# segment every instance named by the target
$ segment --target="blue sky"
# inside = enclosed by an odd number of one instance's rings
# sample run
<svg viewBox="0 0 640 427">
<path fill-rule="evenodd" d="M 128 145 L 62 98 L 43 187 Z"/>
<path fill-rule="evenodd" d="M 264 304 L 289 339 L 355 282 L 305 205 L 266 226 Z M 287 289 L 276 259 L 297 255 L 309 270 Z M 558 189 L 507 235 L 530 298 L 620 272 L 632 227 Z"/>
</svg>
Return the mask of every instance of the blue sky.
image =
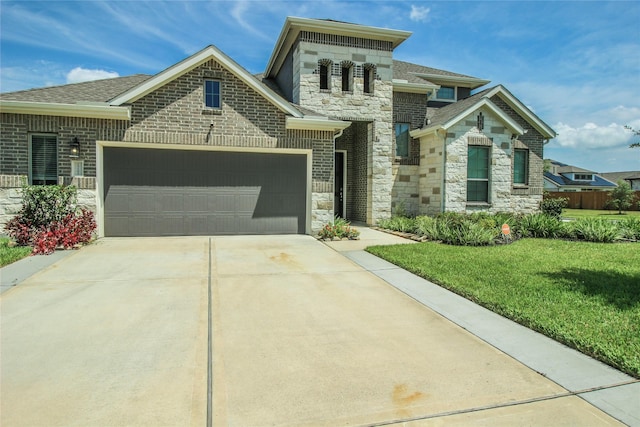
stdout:
<svg viewBox="0 0 640 427">
<path fill-rule="evenodd" d="M 491 85 L 501 83 L 560 134 L 545 147 L 545 157 L 601 172 L 631 170 L 640 170 L 640 149 L 627 148 L 633 137 L 623 125 L 640 128 L 640 2 L 636 1 L 507 1 L 289 1 L 265 0 L 207 1 L 12 1 L 0 0 L 0 91 L 5 92 L 137 73 L 154 74 L 211 44 L 215 45 L 251 72 L 263 72 L 286 16 L 326 18 L 374 26 L 412 31 L 413 35 L 395 50 L 395 58 L 491 80 Z"/>
</svg>

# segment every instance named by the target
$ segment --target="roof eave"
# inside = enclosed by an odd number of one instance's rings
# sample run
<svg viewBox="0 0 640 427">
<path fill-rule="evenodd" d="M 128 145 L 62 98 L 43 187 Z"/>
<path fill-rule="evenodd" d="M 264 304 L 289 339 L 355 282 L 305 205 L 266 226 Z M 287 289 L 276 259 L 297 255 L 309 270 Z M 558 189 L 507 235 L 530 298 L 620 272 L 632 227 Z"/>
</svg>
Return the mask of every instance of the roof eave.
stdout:
<svg viewBox="0 0 640 427">
<path fill-rule="evenodd" d="M 422 78 L 432 81 L 438 81 L 438 82 L 454 84 L 458 86 L 467 87 L 471 89 L 475 89 L 479 87 L 483 86 L 491 82 L 490 80 L 475 78 L 471 77 L 455 76 L 450 76 L 438 74 L 424 73 L 412 73 L 416 76 Z"/>
<path fill-rule="evenodd" d="M 316 31 L 332 34 L 363 38 L 364 36 L 380 40 L 392 42 L 393 48 L 395 48 L 407 39 L 413 33 L 408 31 L 366 26 L 348 23 L 295 17 L 287 17 L 265 70 L 265 76 L 268 78 L 274 77 L 278 72 L 288 52 L 295 41 L 299 32 L 303 30 Z"/>
<path fill-rule="evenodd" d="M 129 107 L 123 106 L 99 105 L 91 104 L 69 104 L 42 102 L 36 102 L 5 100 L 0 100 L 0 112 L 6 113 L 70 117 L 93 118 L 121 120 L 130 120 L 130 111 Z"/>
<path fill-rule="evenodd" d="M 495 95 L 500 96 L 508 105 L 521 115 L 525 116 L 533 127 L 546 139 L 551 139 L 556 137 L 556 132 L 545 123 L 501 85 L 498 85 L 485 96 L 489 99 Z"/>
<path fill-rule="evenodd" d="M 425 84 L 411 83 L 394 79 L 392 82 L 393 87 L 393 91 L 399 92 L 412 93 L 426 94 L 431 93 L 440 88 L 440 86 L 433 84 Z"/>
<path fill-rule="evenodd" d="M 351 121 L 334 120 L 326 118 L 317 118 L 313 117 L 309 118 L 291 117 L 286 117 L 286 129 L 291 130 L 308 130 L 331 131 L 337 131 L 345 129 L 351 125 Z"/>
</svg>

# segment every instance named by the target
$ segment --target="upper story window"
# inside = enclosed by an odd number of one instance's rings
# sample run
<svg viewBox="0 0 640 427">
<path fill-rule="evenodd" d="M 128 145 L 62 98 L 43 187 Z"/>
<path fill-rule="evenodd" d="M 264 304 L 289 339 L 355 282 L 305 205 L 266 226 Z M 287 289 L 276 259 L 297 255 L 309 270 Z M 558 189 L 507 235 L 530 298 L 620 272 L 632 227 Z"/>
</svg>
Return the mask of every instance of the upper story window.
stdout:
<svg viewBox="0 0 640 427">
<path fill-rule="evenodd" d="M 204 99 L 205 107 L 210 108 L 221 109 L 221 82 L 217 80 L 204 80 Z"/>
<path fill-rule="evenodd" d="M 455 87 L 441 86 L 441 88 L 437 90 L 436 98 L 440 100 L 455 100 Z"/>
<path fill-rule="evenodd" d="M 58 171 L 57 136 L 53 135 L 31 135 L 30 140 L 30 150 L 29 171 L 30 183 L 33 185 L 56 185 L 58 182 Z"/>
<path fill-rule="evenodd" d="M 489 202 L 489 173 L 490 151 L 490 147 L 486 146 L 480 146 L 468 145 L 468 152 L 467 177 L 467 202 Z"/>
<path fill-rule="evenodd" d="M 515 149 L 514 152 L 513 179 L 514 184 L 524 185 L 528 184 L 528 163 L 529 151 L 525 149 Z"/>
<path fill-rule="evenodd" d="M 371 64 L 363 64 L 363 89 L 364 93 L 373 94 L 374 90 L 375 75 L 376 71 L 375 65 Z"/>
<path fill-rule="evenodd" d="M 353 77 L 354 64 L 349 61 L 344 61 L 341 65 L 341 70 L 342 92 L 349 92 L 353 91 Z"/>
<path fill-rule="evenodd" d="M 591 181 L 593 180 L 593 175 L 591 174 L 575 174 L 574 176 L 574 180 Z"/>
<path fill-rule="evenodd" d="M 409 123 L 396 123 L 395 126 L 396 152 L 396 157 L 407 158 L 409 155 L 409 143 L 410 139 L 409 130 L 410 126 Z"/>
<path fill-rule="evenodd" d="M 331 81 L 331 72 L 332 62 L 329 60 L 320 60 L 319 63 L 319 70 L 318 70 L 320 78 L 320 90 L 329 90 Z"/>
</svg>

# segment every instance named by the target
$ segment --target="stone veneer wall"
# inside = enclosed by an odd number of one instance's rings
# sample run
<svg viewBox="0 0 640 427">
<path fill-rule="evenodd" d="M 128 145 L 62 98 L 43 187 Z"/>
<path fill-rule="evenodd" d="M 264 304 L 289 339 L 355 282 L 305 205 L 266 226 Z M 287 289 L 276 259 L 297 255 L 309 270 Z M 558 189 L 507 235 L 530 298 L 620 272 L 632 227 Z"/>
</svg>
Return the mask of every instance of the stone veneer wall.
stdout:
<svg viewBox="0 0 640 427">
<path fill-rule="evenodd" d="M 391 195 L 393 180 L 391 168 L 392 160 L 393 129 L 392 124 L 392 107 L 393 93 L 391 80 L 392 76 L 392 52 L 363 47 L 368 45 L 364 39 L 353 39 L 354 45 L 337 46 L 331 44 L 313 43 L 301 38 L 295 46 L 293 76 L 298 76 L 299 87 L 294 87 L 294 101 L 307 108 L 330 117 L 355 122 L 369 122 L 366 126 L 366 132 L 358 131 L 354 148 L 355 153 L 367 149 L 367 180 L 366 193 L 357 184 L 349 196 L 353 199 L 352 211 L 353 219 L 371 224 L 375 223 L 380 219 L 389 217 L 391 212 Z M 356 66 L 366 63 L 376 64 L 376 78 L 372 94 L 364 93 L 362 77 L 355 76 L 353 80 L 353 90 L 349 92 L 341 92 L 341 75 L 331 75 L 330 90 L 319 90 L 318 60 L 329 59 L 338 64 L 344 61 L 352 61 Z M 356 169 L 361 170 L 364 165 L 358 162 Z M 362 182 L 362 174 L 358 174 L 358 182 Z M 366 209 L 366 215 L 362 215 L 362 208 Z M 356 129 L 364 130 L 362 125 Z"/>
<path fill-rule="evenodd" d="M 131 122 L 110 120 L 61 117 L 2 114 L 0 126 L 0 174 L 12 177 L 28 175 L 28 133 L 42 133 L 57 134 L 59 142 L 59 174 L 65 183 L 70 179 L 69 142 L 75 135 L 80 139 L 82 157 L 85 161 L 85 177 L 96 177 L 96 141 L 107 141 L 161 144 L 198 145 L 204 148 L 221 146 L 242 148 L 303 149 L 312 151 L 312 203 L 311 210 L 312 232 L 316 231 L 333 218 L 333 131 L 286 130 L 284 113 L 233 75 L 211 60 L 133 103 Z M 222 82 L 223 107 L 218 111 L 203 109 L 203 78 L 215 78 Z M 2 204 L 15 196 L 15 188 L 4 184 L 15 178 L 5 178 L 0 184 L 4 191 L 0 193 Z"/>
<path fill-rule="evenodd" d="M 443 138 L 439 135 L 435 133 L 422 138 L 420 145 L 420 164 L 418 169 L 419 179 L 419 213 L 425 215 L 436 215 L 442 211 L 442 185 L 444 165 L 443 164 Z"/>
<path fill-rule="evenodd" d="M 536 212 L 542 196 L 535 194 L 518 194 L 518 191 L 513 191 L 512 176 L 512 162 L 513 144 L 511 140 L 511 134 L 493 114 L 489 109 L 481 108 L 464 119 L 448 130 L 447 134 L 445 179 L 446 183 L 445 202 L 445 211 L 464 212 L 471 212 L 482 211 L 494 213 L 504 211 L 512 211 L 524 213 Z M 471 204 L 466 202 L 466 190 L 468 151 L 468 145 L 488 145 L 492 148 L 490 154 L 489 203 L 485 204 Z M 479 111 L 483 111 L 486 134 L 476 128 L 476 117 Z M 535 183 L 537 170 L 530 170 L 531 178 Z M 529 189 L 523 189 L 519 191 L 529 193 Z M 531 153 L 530 157 L 534 157 L 535 153 Z"/>
</svg>

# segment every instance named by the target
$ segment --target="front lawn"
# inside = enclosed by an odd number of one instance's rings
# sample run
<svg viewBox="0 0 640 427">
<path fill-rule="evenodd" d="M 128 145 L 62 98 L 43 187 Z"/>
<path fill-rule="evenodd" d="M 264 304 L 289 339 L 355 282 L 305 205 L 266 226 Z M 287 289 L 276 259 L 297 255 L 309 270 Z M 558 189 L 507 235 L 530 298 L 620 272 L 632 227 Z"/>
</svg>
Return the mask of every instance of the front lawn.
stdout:
<svg viewBox="0 0 640 427">
<path fill-rule="evenodd" d="M 598 217 L 608 219 L 617 220 L 622 218 L 633 217 L 640 217 L 640 211 L 623 211 L 622 215 L 619 214 L 617 210 L 600 210 L 578 209 L 572 209 L 564 208 L 562 211 L 562 217 L 568 219 L 574 219 L 590 217 Z"/>
<path fill-rule="evenodd" d="M 9 247 L 8 245 L 10 240 L 7 238 L 0 238 L 0 267 L 3 267 L 27 256 L 32 252 L 32 248 L 23 246 Z"/>
<path fill-rule="evenodd" d="M 452 246 L 431 242 L 410 245 L 380 246 L 368 248 L 371 253 L 472 300 L 489 309 L 574 348 L 636 377 L 640 377 L 640 249 L 636 243 L 607 244 L 543 239 L 522 239 L 512 244 L 486 247 Z"/>
</svg>

